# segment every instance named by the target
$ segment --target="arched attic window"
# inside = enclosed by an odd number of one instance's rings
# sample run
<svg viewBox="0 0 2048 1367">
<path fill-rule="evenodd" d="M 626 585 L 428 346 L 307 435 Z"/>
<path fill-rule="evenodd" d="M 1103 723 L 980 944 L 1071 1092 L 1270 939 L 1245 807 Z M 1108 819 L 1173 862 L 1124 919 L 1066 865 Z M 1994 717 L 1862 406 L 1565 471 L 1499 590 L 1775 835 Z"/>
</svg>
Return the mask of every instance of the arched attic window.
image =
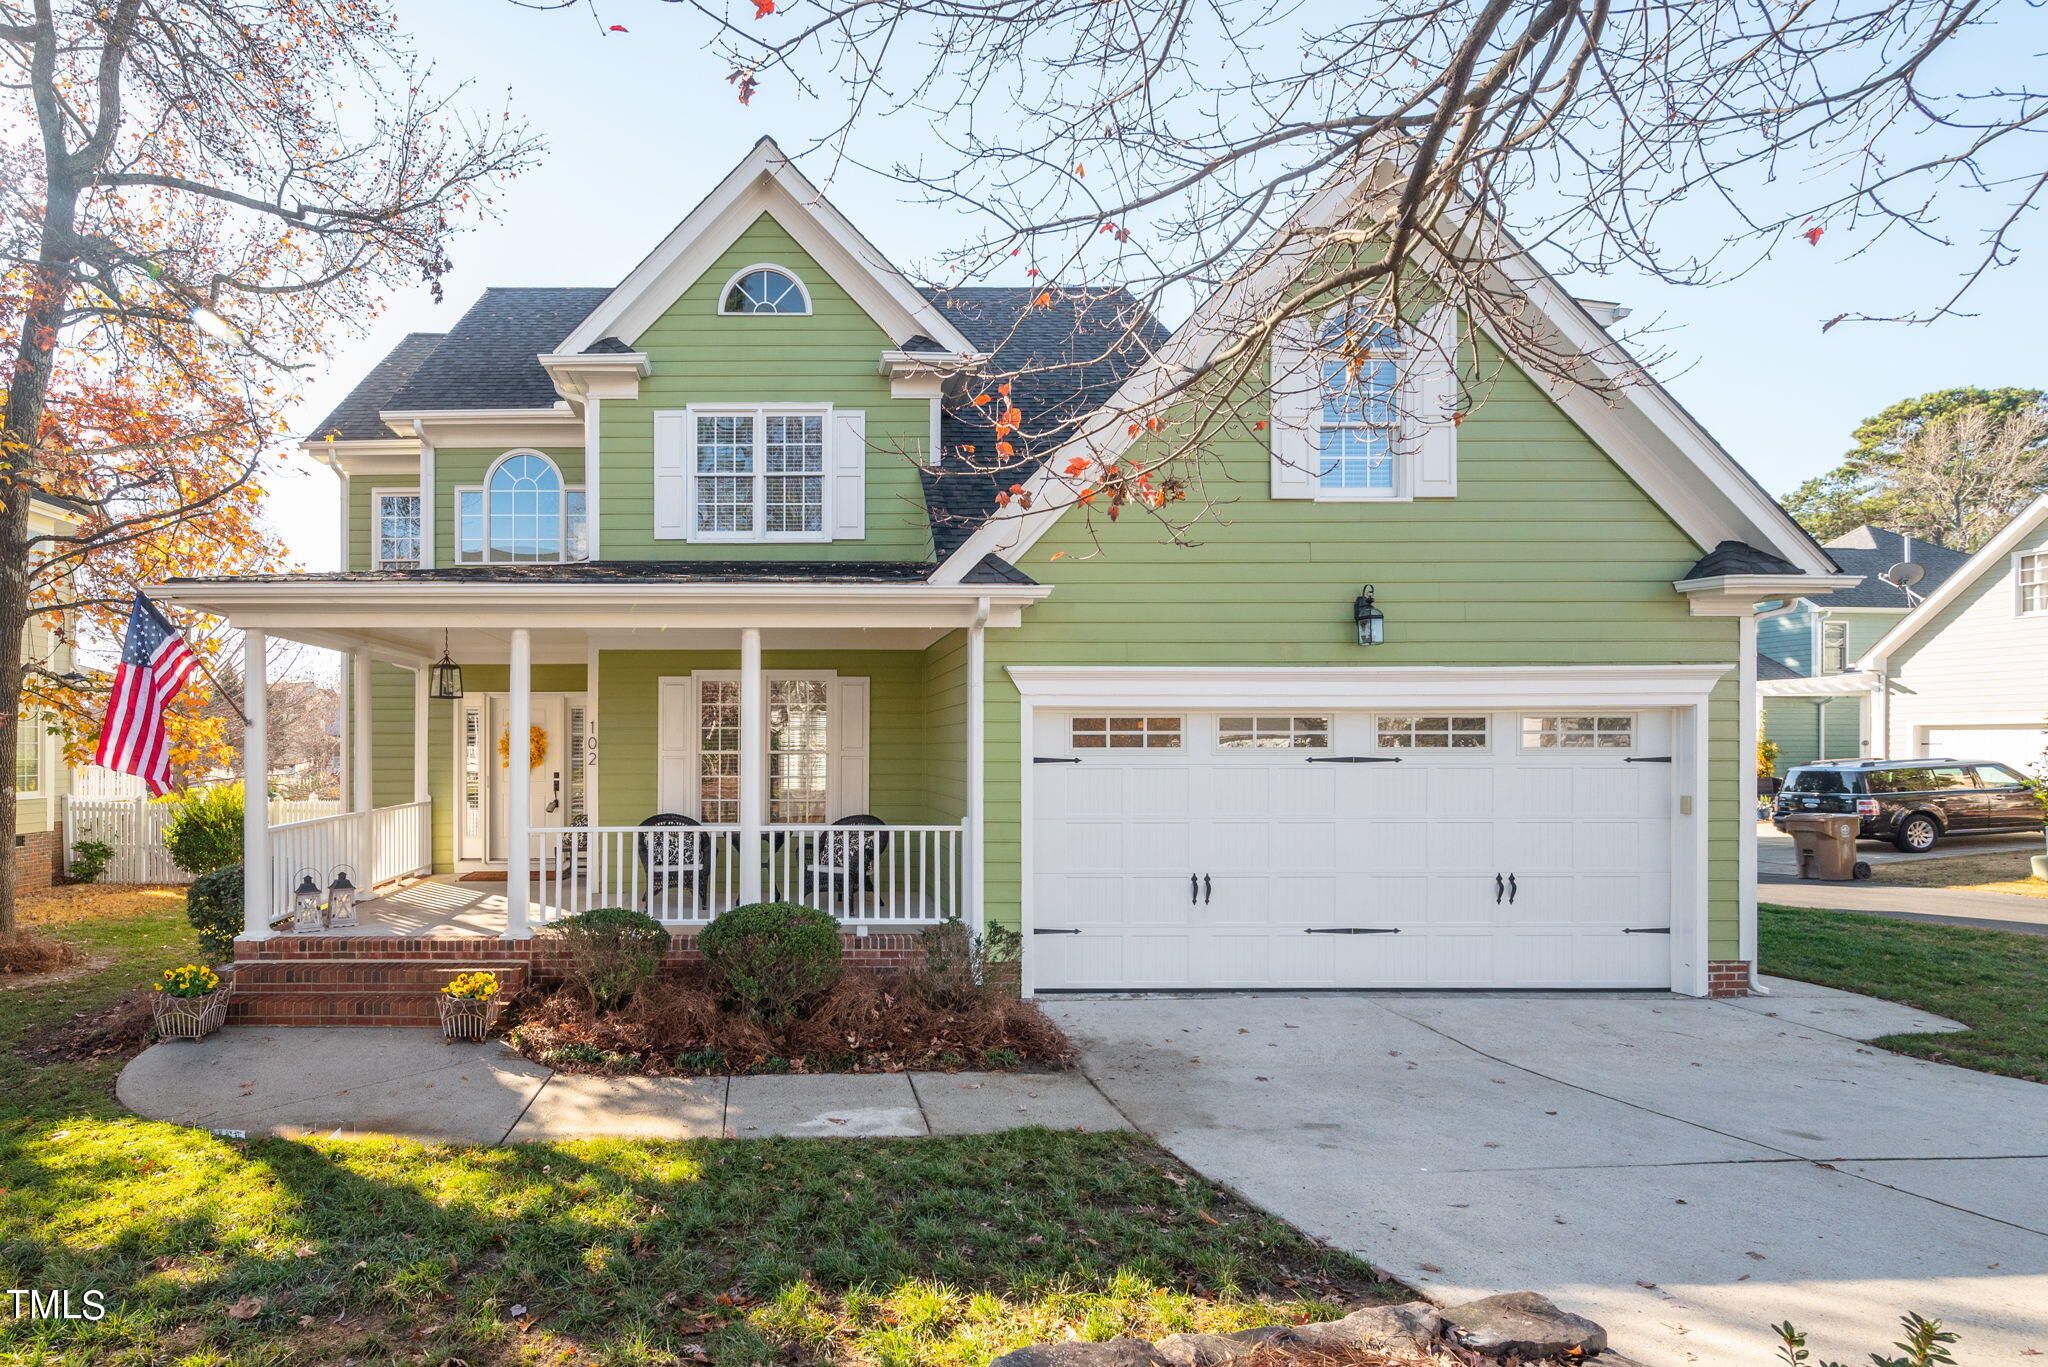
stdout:
<svg viewBox="0 0 2048 1367">
<path fill-rule="evenodd" d="M 458 563 L 527 563 L 572 561 L 586 559 L 586 514 L 584 492 L 579 486 L 566 485 L 554 461 L 537 450 L 516 450 L 505 453 L 492 465 L 482 486 L 458 489 Z"/>
<path fill-rule="evenodd" d="M 812 311 L 808 295 L 800 281 L 786 270 L 770 265 L 756 265 L 741 269 L 729 280 L 722 296 L 721 313 L 732 315 L 778 314 L 783 315 L 807 315 Z"/>
</svg>

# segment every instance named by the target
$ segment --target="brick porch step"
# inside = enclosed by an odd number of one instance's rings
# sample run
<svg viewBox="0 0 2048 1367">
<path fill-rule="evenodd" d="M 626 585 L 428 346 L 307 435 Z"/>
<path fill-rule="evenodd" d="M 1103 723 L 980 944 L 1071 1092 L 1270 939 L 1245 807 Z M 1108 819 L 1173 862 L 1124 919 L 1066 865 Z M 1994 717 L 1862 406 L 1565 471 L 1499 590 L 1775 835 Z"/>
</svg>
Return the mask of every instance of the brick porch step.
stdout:
<svg viewBox="0 0 2048 1367">
<path fill-rule="evenodd" d="M 506 994 L 518 993 L 527 982 L 528 964 L 503 957 L 436 957 L 432 958 L 312 957 L 298 953 L 238 959 L 234 966 L 235 991 L 228 1008 L 229 1025 L 288 1026 L 375 1025 L 398 1027 L 433 1027 L 439 1024 L 438 992 L 447 982 L 461 973 L 484 970 L 496 973 Z"/>
</svg>

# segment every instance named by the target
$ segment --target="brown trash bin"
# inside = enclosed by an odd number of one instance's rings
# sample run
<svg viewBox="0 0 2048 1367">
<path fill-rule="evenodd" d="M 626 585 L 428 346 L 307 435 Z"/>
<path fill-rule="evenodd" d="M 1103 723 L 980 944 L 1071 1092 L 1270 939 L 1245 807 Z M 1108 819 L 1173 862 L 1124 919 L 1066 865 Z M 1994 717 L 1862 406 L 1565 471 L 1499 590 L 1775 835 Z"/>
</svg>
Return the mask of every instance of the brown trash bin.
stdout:
<svg viewBox="0 0 2048 1367">
<path fill-rule="evenodd" d="M 1855 857 L 1855 846 L 1862 820 L 1854 815 L 1794 814 L 1785 817 L 1785 827 L 1795 843 L 1799 876 L 1804 879 L 1847 881 L 1869 877 L 1868 865 L 1858 863 Z"/>
</svg>

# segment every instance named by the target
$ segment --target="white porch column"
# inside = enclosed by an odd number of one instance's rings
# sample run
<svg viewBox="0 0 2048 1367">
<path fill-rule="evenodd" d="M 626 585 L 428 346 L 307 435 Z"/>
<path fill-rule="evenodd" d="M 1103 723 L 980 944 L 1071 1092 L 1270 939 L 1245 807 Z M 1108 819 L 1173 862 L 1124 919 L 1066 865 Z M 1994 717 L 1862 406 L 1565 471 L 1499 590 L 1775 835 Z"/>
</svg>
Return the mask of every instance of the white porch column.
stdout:
<svg viewBox="0 0 2048 1367">
<path fill-rule="evenodd" d="M 360 813 L 373 808 L 371 660 L 367 653 L 359 651 L 352 655 L 352 713 L 350 729 L 352 760 L 351 809 Z"/>
<path fill-rule="evenodd" d="M 984 858 L 984 829 L 985 625 L 991 608 L 987 597 L 979 599 L 975 618 L 969 629 L 967 658 L 966 813 L 966 923 L 978 933 L 983 927 L 985 914 Z"/>
<path fill-rule="evenodd" d="M 765 700 L 760 629 L 751 627 L 741 630 L 739 805 L 740 842 L 739 857 L 739 901 L 744 904 L 761 901 L 762 827 L 765 809 L 766 767 Z"/>
<path fill-rule="evenodd" d="M 529 740 L 532 722 L 530 631 L 520 628 L 512 631 L 510 644 L 506 803 L 508 907 L 504 939 L 515 940 L 531 939 L 530 918 L 531 773 Z"/>
<path fill-rule="evenodd" d="M 429 666 L 423 662 L 414 667 L 412 711 L 413 733 L 413 801 L 418 802 L 429 801 Z"/>
<path fill-rule="evenodd" d="M 243 735 L 243 776 L 245 792 L 243 874 L 244 925 L 241 938 L 258 940 L 270 938 L 269 917 L 276 910 L 271 865 L 267 795 L 267 636 L 262 630 L 249 630 L 244 634 L 244 710 L 247 720 Z"/>
</svg>

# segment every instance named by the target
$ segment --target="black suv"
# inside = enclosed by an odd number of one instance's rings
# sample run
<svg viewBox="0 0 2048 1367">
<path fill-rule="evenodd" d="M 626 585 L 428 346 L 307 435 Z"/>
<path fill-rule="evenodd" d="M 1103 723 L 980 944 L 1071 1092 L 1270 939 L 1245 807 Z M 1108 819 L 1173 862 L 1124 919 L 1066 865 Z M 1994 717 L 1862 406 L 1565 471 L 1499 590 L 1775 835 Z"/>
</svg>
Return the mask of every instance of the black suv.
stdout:
<svg viewBox="0 0 2048 1367">
<path fill-rule="evenodd" d="M 2027 781 L 2013 769 L 1996 762 L 1930 758 L 1910 760 L 1824 761 L 1792 769 L 1776 798 L 1772 815 L 1773 825 L 1782 832 L 1788 815 L 1856 812 L 1862 818 L 1859 839 L 1888 839 L 1900 850 L 1916 854 L 1931 849 L 1944 834 L 2043 829 L 2044 811 Z"/>
</svg>

